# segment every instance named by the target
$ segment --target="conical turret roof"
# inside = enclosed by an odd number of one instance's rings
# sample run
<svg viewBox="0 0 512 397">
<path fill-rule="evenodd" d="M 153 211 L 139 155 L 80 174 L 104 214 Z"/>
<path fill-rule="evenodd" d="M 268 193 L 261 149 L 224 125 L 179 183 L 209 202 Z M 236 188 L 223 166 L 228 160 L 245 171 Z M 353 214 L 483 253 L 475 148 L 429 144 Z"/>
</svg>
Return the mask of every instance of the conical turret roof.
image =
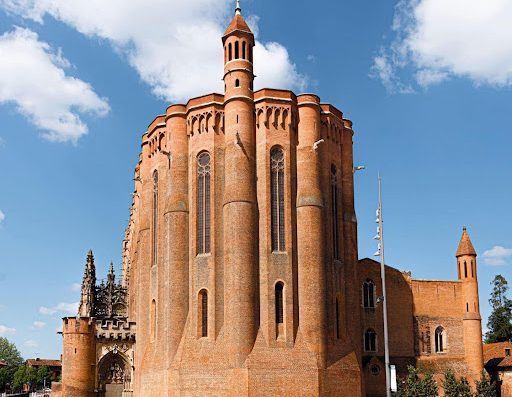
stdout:
<svg viewBox="0 0 512 397">
<path fill-rule="evenodd" d="M 247 33 L 252 34 L 252 32 L 242 15 L 238 14 L 236 14 L 227 28 L 223 36 L 227 36 L 235 31 L 242 31 Z"/>
<path fill-rule="evenodd" d="M 464 225 L 462 236 L 456 253 L 456 257 L 458 257 L 464 255 L 468 255 L 477 256 L 476 252 L 473 246 L 465 226 Z"/>
</svg>

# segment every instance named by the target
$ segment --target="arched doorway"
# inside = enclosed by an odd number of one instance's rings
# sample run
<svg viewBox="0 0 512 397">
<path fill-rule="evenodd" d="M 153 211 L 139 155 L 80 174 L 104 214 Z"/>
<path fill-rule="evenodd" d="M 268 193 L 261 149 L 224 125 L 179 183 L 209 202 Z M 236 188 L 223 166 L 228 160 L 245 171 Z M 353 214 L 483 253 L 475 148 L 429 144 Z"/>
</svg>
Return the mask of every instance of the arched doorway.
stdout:
<svg viewBox="0 0 512 397">
<path fill-rule="evenodd" d="M 125 385 L 130 384 L 131 380 L 131 370 L 129 362 L 124 354 L 114 349 L 105 355 L 100 361 L 98 367 L 98 397 L 122 397 L 123 392 L 125 389 Z"/>
</svg>

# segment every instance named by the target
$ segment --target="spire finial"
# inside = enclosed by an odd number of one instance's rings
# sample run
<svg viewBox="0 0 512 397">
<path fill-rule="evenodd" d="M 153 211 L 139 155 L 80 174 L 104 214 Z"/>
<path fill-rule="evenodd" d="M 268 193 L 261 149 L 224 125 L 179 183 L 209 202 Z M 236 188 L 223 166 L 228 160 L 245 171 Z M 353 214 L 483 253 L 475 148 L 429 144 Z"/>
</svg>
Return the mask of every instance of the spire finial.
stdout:
<svg viewBox="0 0 512 397">
<path fill-rule="evenodd" d="M 235 15 L 241 15 L 241 11 L 240 0 L 236 0 L 236 4 Z"/>
</svg>

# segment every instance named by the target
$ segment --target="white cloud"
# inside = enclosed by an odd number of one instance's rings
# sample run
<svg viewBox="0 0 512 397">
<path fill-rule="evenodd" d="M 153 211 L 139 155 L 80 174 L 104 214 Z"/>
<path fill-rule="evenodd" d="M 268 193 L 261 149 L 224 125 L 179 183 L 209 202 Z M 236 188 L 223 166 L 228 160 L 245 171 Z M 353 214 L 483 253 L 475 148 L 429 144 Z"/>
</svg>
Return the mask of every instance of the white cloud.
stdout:
<svg viewBox="0 0 512 397">
<path fill-rule="evenodd" d="M 37 34 L 28 29 L 16 27 L 13 31 L 4 33 L 0 38 L 0 97 L 0 103 L 13 103 L 19 112 L 25 116 L 30 122 L 43 131 L 42 136 L 51 141 L 63 142 L 68 141 L 75 142 L 88 131 L 87 125 L 81 120 L 80 115 L 86 113 L 103 116 L 109 112 L 109 106 L 105 99 L 98 97 L 90 85 L 79 79 L 66 75 L 64 69 L 69 68 L 70 64 L 62 55 L 60 51 L 54 52 L 47 43 L 40 41 Z"/>
<path fill-rule="evenodd" d="M 39 345 L 37 341 L 30 339 L 24 342 L 24 346 L 30 348 L 38 347 Z"/>
<path fill-rule="evenodd" d="M 73 283 L 70 287 L 70 288 L 73 292 L 77 292 L 81 291 L 81 284 L 79 283 Z"/>
<path fill-rule="evenodd" d="M 11 328 L 4 325 L 0 325 L 0 335 L 4 335 L 3 336 L 7 335 L 11 335 L 15 333 L 16 331 L 16 329 L 15 328 Z"/>
<path fill-rule="evenodd" d="M 483 84 L 500 87 L 512 87 L 512 3 L 508 0 L 449 0 L 400 0 L 396 6 L 392 29 L 395 35 L 394 39 L 388 48 L 378 53 L 374 60 L 373 71 L 381 71 L 372 74 L 378 77 L 390 92 L 401 92 L 400 85 L 408 85 L 400 81 L 414 79 L 416 83 L 423 87 L 439 83 L 453 77 L 466 77 L 478 85 Z M 408 71 L 412 71 L 412 76 L 407 76 Z"/>
<path fill-rule="evenodd" d="M 33 323 L 33 327 L 36 328 L 41 329 L 45 327 L 46 325 L 46 323 L 41 321 L 34 321 Z"/>
<path fill-rule="evenodd" d="M 5 219 L 5 215 L 3 211 L 0 210 L 0 223 Z"/>
<path fill-rule="evenodd" d="M 53 315 L 60 312 L 66 314 L 70 315 L 74 315 L 78 312 L 79 302 L 71 303 L 66 303 L 62 302 L 57 305 L 53 307 L 50 308 L 42 306 L 39 309 L 39 313 L 43 315 Z"/>
<path fill-rule="evenodd" d="M 150 85 L 154 94 L 169 101 L 183 100 L 214 91 L 222 92 L 223 56 L 221 38 L 233 11 L 233 4 L 224 0 L 196 0 L 192 1 L 174 0 L 135 0 L 128 2 L 121 0 L 38 0 L 0 0 L 0 5 L 10 12 L 41 22 L 47 14 L 73 27 L 80 32 L 90 37 L 97 37 L 108 40 L 128 61 L 137 71 L 142 80 Z M 270 85 L 275 88 L 304 89 L 306 81 L 291 61 L 285 47 L 277 43 L 263 43 L 258 41 L 254 51 L 256 80 L 255 89 Z M 257 35 L 258 17 L 252 16 L 247 19 Z"/>
<path fill-rule="evenodd" d="M 486 250 L 483 254 L 484 260 L 486 264 L 493 266 L 499 266 L 507 264 L 507 258 L 512 257 L 512 248 L 507 248 L 500 246 L 493 246 L 490 250 Z"/>
</svg>

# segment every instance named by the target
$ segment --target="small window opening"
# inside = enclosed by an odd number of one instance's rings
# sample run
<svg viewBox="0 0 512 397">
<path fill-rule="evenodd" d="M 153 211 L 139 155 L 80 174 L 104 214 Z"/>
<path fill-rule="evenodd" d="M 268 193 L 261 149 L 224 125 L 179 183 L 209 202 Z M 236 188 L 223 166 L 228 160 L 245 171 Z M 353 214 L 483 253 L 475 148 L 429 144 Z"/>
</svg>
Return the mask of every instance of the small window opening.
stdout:
<svg viewBox="0 0 512 397">
<path fill-rule="evenodd" d="M 239 54 L 240 56 L 239 51 L 240 53 L 239 48 L 239 42 L 237 42 L 239 41 L 235 42 L 235 59 L 239 59 Z"/>
<path fill-rule="evenodd" d="M 156 301 L 153 299 L 151 303 L 150 316 L 150 335 L 151 341 L 154 341 L 156 333 Z"/>
<path fill-rule="evenodd" d="M 465 260 L 464 264 L 464 268 L 465 278 L 469 277 L 468 276 L 467 264 Z"/>
<path fill-rule="evenodd" d="M 228 50 L 229 54 L 229 58 L 228 58 L 230 62 L 232 59 L 232 45 L 230 42 L 228 48 L 230 49 Z"/>
<path fill-rule="evenodd" d="M 276 324 L 281 324 L 284 322 L 283 293 L 283 284 L 281 283 L 277 283 L 275 287 L 275 306 Z"/>
<path fill-rule="evenodd" d="M 510 356 L 511 354 L 511 349 L 509 348 L 505 348 L 505 356 Z"/>
<path fill-rule="evenodd" d="M 363 306 L 366 308 L 375 308 L 375 285 L 373 281 L 371 280 L 367 280 L 367 281 L 363 283 Z"/>
<path fill-rule="evenodd" d="M 246 44 L 245 40 L 242 44 L 242 58 L 245 59 L 246 59 Z"/>
<path fill-rule="evenodd" d="M 471 263 L 471 276 L 474 277 L 474 264 L 472 260 Z"/>
<path fill-rule="evenodd" d="M 435 332 L 435 352 L 437 353 L 441 353 L 445 351 L 445 333 L 443 328 L 442 327 L 438 327 Z"/>
<path fill-rule="evenodd" d="M 376 350 L 376 333 L 373 329 L 369 329 L 365 332 L 364 339 L 364 348 L 366 352 L 375 352 Z"/>
<path fill-rule="evenodd" d="M 201 317 L 201 337 L 207 337 L 208 335 L 208 295 L 206 290 L 201 290 L 199 294 L 199 301 Z"/>
<path fill-rule="evenodd" d="M 469 303 L 466 303 L 466 307 L 468 313 L 469 311 Z"/>
<path fill-rule="evenodd" d="M 237 79 L 235 81 L 235 87 L 240 87 L 240 81 L 241 80 Z"/>
</svg>

